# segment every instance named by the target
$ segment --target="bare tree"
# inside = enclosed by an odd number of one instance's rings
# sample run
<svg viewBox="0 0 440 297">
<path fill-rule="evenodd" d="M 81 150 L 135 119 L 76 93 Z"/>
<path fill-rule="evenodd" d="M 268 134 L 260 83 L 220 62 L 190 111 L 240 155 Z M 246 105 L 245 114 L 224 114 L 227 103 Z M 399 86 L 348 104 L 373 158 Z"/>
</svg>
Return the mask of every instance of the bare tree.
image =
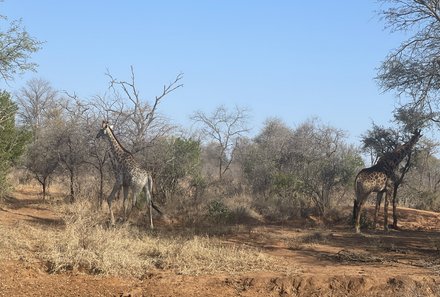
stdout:
<svg viewBox="0 0 440 297">
<path fill-rule="evenodd" d="M 235 148 L 237 147 L 238 139 L 249 131 L 248 124 L 249 115 L 247 109 L 236 107 L 231 112 L 225 106 L 219 106 L 209 115 L 200 111 L 194 113 L 191 117 L 192 121 L 200 127 L 202 135 L 217 144 L 219 149 L 216 157 L 218 164 L 218 178 L 221 180 L 225 172 L 229 170 L 230 166 L 233 161 Z"/>
<path fill-rule="evenodd" d="M 70 201 L 74 202 L 76 197 L 75 192 L 75 185 L 81 165 L 85 165 L 89 147 L 88 144 L 88 140 L 90 133 L 88 133 L 86 123 L 89 116 L 88 114 L 90 110 L 88 104 L 75 97 L 71 97 L 68 101 L 63 99 L 61 103 L 65 111 L 63 122 L 59 123 L 58 129 L 60 130 L 59 137 L 59 141 L 60 145 L 57 148 L 58 157 L 61 165 L 68 173 L 70 184 Z"/>
<path fill-rule="evenodd" d="M 51 113 L 55 107 L 55 103 L 58 95 L 58 92 L 52 88 L 49 82 L 40 78 L 41 79 L 32 79 L 27 82 L 25 87 L 21 88 L 16 96 L 19 109 L 18 114 L 20 119 L 25 126 L 31 127 L 32 130 L 35 136 L 38 131 L 51 116 Z"/>
<path fill-rule="evenodd" d="M 148 138 L 151 142 L 169 132 L 171 128 L 166 122 L 158 113 L 158 108 L 163 99 L 170 93 L 183 86 L 181 82 L 183 75 L 182 73 L 178 74 L 175 79 L 168 84 L 163 86 L 161 93 L 154 98 L 152 103 L 142 97 L 139 90 L 136 85 L 135 74 L 133 66 L 131 66 L 131 76 L 129 81 L 121 80 L 116 79 L 108 70 L 106 74 L 109 79 L 109 87 L 113 92 L 116 98 L 123 96 L 125 100 L 129 102 L 130 106 L 126 106 L 121 113 L 125 118 L 125 122 L 128 123 L 128 133 L 130 137 L 132 152 L 136 153 L 144 149 Z"/>
<path fill-rule="evenodd" d="M 99 123 L 104 119 L 107 120 L 111 120 L 112 124 L 116 126 L 120 126 L 120 125 L 124 120 L 124 116 L 127 112 L 126 108 L 126 104 L 121 96 L 109 96 L 107 92 L 103 95 L 99 95 L 93 96 L 92 100 L 90 100 L 89 105 L 92 109 Z"/>
<path fill-rule="evenodd" d="M 45 199 L 52 175 L 58 166 L 59 162 L 58 154 L 56 152 L 56 148 L 60 145 L 59 141 L 61 140 L 57 135 L 56 129 L 46 129 L 41 132 L 39 138 L 35 139 L 34 142 L 29 145 L 23 162 L 25 167 L 31 172 L 34 177 L 42 187 L 42 199 Z"/>
<path fill-rule="evenodd" d="M 109 79 L 109 91 L 102 95 L 95 96 L 89 101 L 87 105 L 91 110 L 93 118 L 88 125 L 95 123 L 95 136 L 98 123 L 105 119 L 119 128 L 115 132 L 131 151 L 139 157 L 142 156 L 142 161 L 148 164 L 148 168 L 152 169 L 151 163 L 147 162 L 148 154 L 139 154 L 143 151 L 153 145 L 171 130 L 171 125 L 159 114 L 158 109 L 161 103 L 166 96 L 178 88 L 184 86 L 180 83 L 183 78 L 183 74 L 177 75 L 175 79 L 168 84 L 163 86 L 162 93 L 154 97 L 152 104 L 141 95 L 137 85 L 134 68 L 130 67 L 131 75 L 129 80 L 120 80 L 114 77 L 108 70 L 106 74 Z M 86 159 L 86 163 L 90 165 L 98 171 L 100 183 L 99 196 L 99 204 L 101 204 L 103 197 L 103 191 L 104 179 L 109 176 L 105 172 L 112 171 L 116 174 L 119 169 L 115 164 L 111 164 L 112 159 L 109 157 L 110 151 L 108 147 L 100 142 L 96 142 L 93 136 L 93 140 L 89 140 L 89 154 Z M 75 99 L 76 95 L 69 95 L 70 98 Z"/>
</svg>

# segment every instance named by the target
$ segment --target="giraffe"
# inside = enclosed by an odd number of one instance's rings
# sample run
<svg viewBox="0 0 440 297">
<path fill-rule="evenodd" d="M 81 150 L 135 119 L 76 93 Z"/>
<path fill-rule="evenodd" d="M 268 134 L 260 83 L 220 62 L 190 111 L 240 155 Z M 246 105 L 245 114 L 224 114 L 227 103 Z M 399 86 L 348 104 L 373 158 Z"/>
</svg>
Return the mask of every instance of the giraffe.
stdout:
<svg viewBox="0 0 440 297">
<path fill-rule="evenodd" d="M 116 176 L 116 180 L 112 190 L 107 200 L 109 208 L 111 223 L 114 227 L 115 221 L 112 206 L 112 202 L 116 194 L 120 191 L 121 187 L 123 191 L 124 219 L 125 221 L 127 218 L 127 208 L 129 191 L 131 190 L 130 194 L 132 202 L 132 207 L 135 207 L 137 196 L 143 191 L 146 197 L 147 202 L 149 206 L 150 226 L 153 230 L 152 207 L 161 215 L 163 214 L 153 202 L 151 196 L 153 184 L 151 174 L 140 167 L 130 152 L 124 148 L 114 134 L 112 128 L 107 121 L 103 121 L 100 129 L 96 137 L 97 138 L 105 137 L 108 141 L 110 145 L 113 158 L 119 170 Z"/>
<path fill-rule="evenodd" d="M 355 223 L 355 232 L 360 234 L 360 219 L 361 209 L 371 192 L 377 193 L 374 222 L 375 226 L 377 221 L 377 215 L 383 194 L 385 194 L 384 209 L 384 230 L 388 232 L 388 208 L 389 202 L 387 197 L 391 197 L 393 189 L 393 183 L 397 179 L 395 171 L 400 163 L 410 152 L 421 136 L 421 131 L 416 129 L 409 141 L 399 146 L 392 151 L 387 153 L 380 157 L 377 163 L 371 167 L 362 169 L 355 178 L 355 191 L 356 197 L 354 201 L 353 212 L 353 216 Z"/>
</svg>

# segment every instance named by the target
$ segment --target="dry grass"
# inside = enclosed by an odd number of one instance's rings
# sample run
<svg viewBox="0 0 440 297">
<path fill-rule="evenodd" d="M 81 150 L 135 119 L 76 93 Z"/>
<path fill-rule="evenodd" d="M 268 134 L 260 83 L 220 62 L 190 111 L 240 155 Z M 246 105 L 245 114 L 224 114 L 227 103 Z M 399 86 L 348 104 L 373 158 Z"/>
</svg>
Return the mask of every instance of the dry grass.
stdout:
<svg viewBox="0 0 440 297">
<path fill-rule="evenodd" d="M 346 263 L 384 263 L 385 261 L 384 257 L 377 256 L 373 254 L 368 252 L 358 251 L 353 251 L 345 249 L 341 249 L 338 253 L 329 255 L 323 255 L 321 256 L 325 259 L 332 260 L 337 262 Z"/>
<path fill-rule="evenodd" d="M 0 224 L 0 233 L 3 237 L 0 243 L 0 258 L 20 259 L 24 258 L 42 262 L 50 273 L 55 273 L 69 270 L 98 274 L 142 277 L 154 270 L 161 269 L 170 269 L 180 274 L 192 274 L 237 273 L 273 269 L 275 260 L 256 249 L 223 242 L 220 239 L 181 234 L 147 233 L 127 224 L 112 228 L 106 228 L 107 213 L 96 212 L 91 204 L 86 201 L 80 201 L 72 205 L 59 206 L 57 212 L 61 213 L 64 225 L 51 228 L 34 224 L 30 222 L 21 222 L 13 227 Z"/>
<path fill-rule="evenodd" d="M 318 231 L 311 231 L 307 233 L 299 235 L 288 240 L 286 242 L 288 249 L 293 250 L 299 250 L 303 248 L 304 247 L 311 246 L 319 244 L 327 244 L 330 240 L 331 242 L 331 233 L 329 232 L 317 230 Z"/>
<path fill-rule="evenodd" d="M 0 234 L 2 235 L 2 239 L 0 241 L 0 260 L 15 260 L 32 257 L 36 247 L 36 243 L 38 242 L 40 233 L 42 233 L 42 230 L 34 228 L 26 223 L 19 223 L 12 226 L 5 226 L 0 224 Z"/>
</svg>

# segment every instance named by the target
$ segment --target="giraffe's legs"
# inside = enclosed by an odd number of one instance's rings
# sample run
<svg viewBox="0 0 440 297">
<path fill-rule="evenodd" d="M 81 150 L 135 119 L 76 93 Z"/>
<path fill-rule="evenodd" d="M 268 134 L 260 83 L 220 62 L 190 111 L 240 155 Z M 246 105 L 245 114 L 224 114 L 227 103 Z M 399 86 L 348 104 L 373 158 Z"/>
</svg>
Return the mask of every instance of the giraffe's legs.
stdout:
<svg viewBox="0 0 440 297">
<path fill-rule="evenodd" d="M 377 224 L 377 219 L 380 208 L 380 205 L 382 200 L 383 194 L 383 192 L 378 192 L 376 197 L 376 201 L 374 217 L 374 228 L 376 228 Z"/>
<path fill-rule="evenodd" d="M 123 199 L 124 215 L 124 220 L 125 222 L 128 218 L 127 211 L 128 197 L 129 191 L 129 187 L 125 185 L 121 188 L 123 188 Z"/>
<path fill-rule="evenodd" d="M 389 199 L 391 196 L 391 192 L 392 192 L 390 188 L 388 188 L 385 193 L 384 210 L 384 231 L 388 231 L 388 213 Z"/>
<path fill-rule="evenodd" d="M 131 198 L 132 205 L 132 209 L 136 207 L 138 197 L 142 190 L 142 187 L 134 187 L 133 190 Z"/>
<path fill-rule="evenodd" d="M 356 233 L 360 233 L 360 221 L 361 211 L 363 204 L 364 204 L 369 193 L 367 194 L 359 193 L 356 198 L 354 207 L 355 219 L 355 231 Z"/>
<path fill-rule="evenodd" d="M 122 185 L 119 181 L 117 181 L 114 186 L 112 190 L 112 191 L 107 199 L 107 201 L 109 208 L 111 224 L 113 227 L 115 224 L 115 220 L 112 208 L 112 202 L 116 194 L 120 189 Z"/>
<path fill-rule="evenodd" d="M 133 186 L 129 195 L 129 199 L 127 200 L 131 200 L 131 207 L 127 214 L 127 220 L 128 218 L 128 217 L 136 206 L 136 201 L 140 191 L 139 188 L 135 186 L 134 188 Z M 128 207 L 128 202 L 127 205 Z"/>
<path fill-rule="evenodd" d="M 152 178 L 149 174 L 147 181 L 147 183 L 144 187 L 144 188 L 147 204 L 149 208 L 150 226 L 151 229 L 154 229 L 153 220 L 153 214 L 152 212 L 153 206 L 151 194 L 152 194 L 152 186 L 153 186 L 152 182 Z"/>
<path fill-rule="evenodd" d="M 150 199 L 149 204 L 149 208 L 150 224 L 150 228 L 153 229 L 154 229 L 153 220 L 152 206 L 152 202 Z"/>
</svg>

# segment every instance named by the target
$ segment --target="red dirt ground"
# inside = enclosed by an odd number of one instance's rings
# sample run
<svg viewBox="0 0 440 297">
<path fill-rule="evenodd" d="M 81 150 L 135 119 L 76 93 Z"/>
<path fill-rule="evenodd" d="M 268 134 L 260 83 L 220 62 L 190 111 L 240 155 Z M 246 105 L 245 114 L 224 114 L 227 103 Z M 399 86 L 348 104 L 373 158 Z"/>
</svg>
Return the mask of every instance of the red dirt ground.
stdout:
<svg viewBox="0 0 440 297">
<path fill-rule="evenodd" d="M 48 274 L 41 263 L 31 262 L 26 260 L 8 261 L 0 264 L 0 296 L 388 296 L 440 296 L 440 214 L 431 212 L 400 208 L 400 229 L 387 232 L 376 230 L 367 230 L 361 235 L 355 234 L 350 226 L 346 224 L 323 227 L 304 227 L 313 225 L 313 222 L 290 223 L 282 226 L 278 225 L 243 227 L 233 234 L 224 236 L 224 240 L 233 244 L 254 246 L 279 259 L 292 272 L 286 273 L 278 270 L 230 275 L 226 274 L 194 276 L 177 275 L 171 271 L 153 271 L 142 279 L 97 276 L 78 272 L 55 274 Z M 13 228 L 16 223 L 25 220 L 41 224 L 59 222 L 59 216 L 52 211 L 49 205 L 41 202 L 34 193 L 16 192 L 0 206 L 0 225 Z"/>
</svg>

